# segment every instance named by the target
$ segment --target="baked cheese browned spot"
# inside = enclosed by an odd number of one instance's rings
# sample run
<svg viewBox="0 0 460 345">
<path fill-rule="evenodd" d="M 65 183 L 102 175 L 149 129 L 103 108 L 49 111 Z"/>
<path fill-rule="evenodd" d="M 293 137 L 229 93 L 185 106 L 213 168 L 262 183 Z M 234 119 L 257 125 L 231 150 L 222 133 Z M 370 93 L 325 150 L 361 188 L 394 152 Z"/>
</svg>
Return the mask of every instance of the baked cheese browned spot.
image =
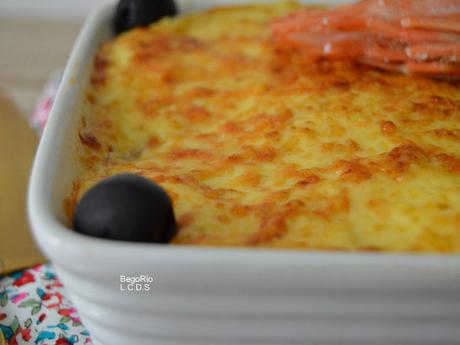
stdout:
<svg viewBox="0 0 460 345">
<path fill-rule="evenodd" d="M 88 96 L 94 112 L 83 119 L 79 135 L 79 154 L 83 168 L 68 204 L 70 214 L 76 202 L 91 185 L 108 176 L 128 171 L 148 177 L 163 186 L 171 196 L 180 229 L 173 242 L 179 244 L 226 246 L 249 246 L 356 251 L 460 252 L 460 91 L 458 83 L 385 73 L 346 62 L 307 61 L 304 57 L 275 51 L 271 42 L 267 24 L 274 17 L 284 15 L 301 7 L 292 1 L 273 5 L 236 6 L 212 9 L 205 12 L 161 21 L 147 28 L 132 30 L 103 45 L 97 56 Z"/>
</svg>

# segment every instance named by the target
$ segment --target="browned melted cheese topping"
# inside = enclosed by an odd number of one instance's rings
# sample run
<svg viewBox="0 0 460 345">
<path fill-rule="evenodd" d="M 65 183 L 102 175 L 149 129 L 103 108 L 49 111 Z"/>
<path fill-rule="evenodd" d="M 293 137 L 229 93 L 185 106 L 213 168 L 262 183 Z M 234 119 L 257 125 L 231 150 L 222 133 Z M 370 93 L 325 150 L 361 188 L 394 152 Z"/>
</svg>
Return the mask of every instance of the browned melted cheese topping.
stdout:
<svg viewBox="0 0 460 345">
<path fill-rule="evenodd" d="M 345 62 L 314 62 L 273 50 L 267 25 L 271 19 L 298 9 L 301 5 L 287 2 L 274 5 L 260 5 L 219 8 L 188 16 L 162 20 L 147 29 L 135 29 L 103 45 L 97 55 L 88 96 L 92 111 L 84 116 L 79 134 L 79 154 L 83 170 L 67 203 L 70 215 L 79 197 L 95 183 L 108 176 L 127 171 L 147 177 L 164 187 L 172 197 L 179 230 L 172 243 L 220 246 L 251 246 L 321 250 L 363 251 L 460 252 L 460 84 L 386 73 Z"/>
</svg>

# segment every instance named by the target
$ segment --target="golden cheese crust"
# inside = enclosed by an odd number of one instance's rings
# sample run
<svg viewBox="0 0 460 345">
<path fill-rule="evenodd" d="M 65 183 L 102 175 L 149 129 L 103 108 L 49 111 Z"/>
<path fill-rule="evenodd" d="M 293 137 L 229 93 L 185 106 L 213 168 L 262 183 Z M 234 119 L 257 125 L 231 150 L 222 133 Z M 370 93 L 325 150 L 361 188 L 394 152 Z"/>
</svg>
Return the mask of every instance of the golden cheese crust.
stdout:
<svg viewBox="0 0 460 345">
<path fill-rule="evenodd" d="M 301 57 L 275 51 L 267 24 L 273 18 L 297 10 L 302 6 L 294 2 L 284 2 L 279 4 L 225 7 L 187 16 L 164 20 L 147 28 L 132 30 L 103 45 L 98 53 L 87 97 L 94 112 L 83 119 L 79 135 L 79 154 L 83 170 L 67 203 L 70 215 L 76 202 L 89 187 L 107 176 L 128 171 L 150 178 L 165 188 L 172 197 L 179 230 L 172 243 L 217 246 L 240 246 L 354 251 L 460 252 L 460 84 L 385 73 L 346 62 L 308 61 Z"/>
</svg>

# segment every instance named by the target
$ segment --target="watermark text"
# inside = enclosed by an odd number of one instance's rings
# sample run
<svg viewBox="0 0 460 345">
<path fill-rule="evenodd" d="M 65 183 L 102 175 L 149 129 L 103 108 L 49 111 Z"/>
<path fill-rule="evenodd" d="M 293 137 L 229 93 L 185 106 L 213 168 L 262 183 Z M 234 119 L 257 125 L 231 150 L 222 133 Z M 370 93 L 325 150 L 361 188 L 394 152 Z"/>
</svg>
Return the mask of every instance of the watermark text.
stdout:
<svg viewBox="0 0 460 345">
<path fill-rule="evenodd" d="M 120 275 L 120 291 L 137 292 L 150 291 L 152 285 L 154 281 L 153 276 L 141 274 L 143 275 L 132 276 L 124 275 Z"/>
</svg>

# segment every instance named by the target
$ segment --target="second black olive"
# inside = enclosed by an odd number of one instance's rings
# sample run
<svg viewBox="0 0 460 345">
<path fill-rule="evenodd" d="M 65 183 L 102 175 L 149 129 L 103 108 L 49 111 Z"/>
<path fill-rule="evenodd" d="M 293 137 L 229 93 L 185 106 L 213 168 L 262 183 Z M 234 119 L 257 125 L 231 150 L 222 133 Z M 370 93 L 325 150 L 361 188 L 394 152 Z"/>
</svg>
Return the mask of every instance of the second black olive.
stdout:
<svg viewBox="0 0 460 345">
<path fill-rule="evenodd" d="M 114 29 L 117 34 L 131 29 L 138 26 L 146 26 L 166 16 L 174 16 L 177 12 L 177 8 L 173 0 L 120 0 L 116 9 L 114 21 Z"/>
<path fill-rule="evenodd" d="M 168 195 L 160 186 L 145 178 L 132 174 L 122 174 L 107 178 L 94 186 L 83 196 L 76 208 L 73 220 L 74 230 L 80 233 L 101 238 L 125 241 L 165 243 L 169 242 L 176 233 L 176 224 L 171 201 Z"/>
</svg>

